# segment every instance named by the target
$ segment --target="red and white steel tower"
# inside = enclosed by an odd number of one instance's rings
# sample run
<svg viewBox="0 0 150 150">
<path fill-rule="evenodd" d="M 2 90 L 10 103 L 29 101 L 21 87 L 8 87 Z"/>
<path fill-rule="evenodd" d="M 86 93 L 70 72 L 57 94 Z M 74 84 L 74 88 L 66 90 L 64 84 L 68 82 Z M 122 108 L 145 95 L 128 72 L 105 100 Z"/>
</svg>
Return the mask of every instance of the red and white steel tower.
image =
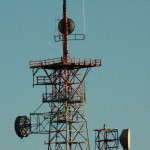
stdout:
<svg viewBox="0 0 150 150">
<path fill-rule="evenodd" d="M 36 134 L 48 134 L 48 141 L 45 143 L 48 144 L 48 150 L 90 150 L 89 140 L 86 116 L 86 99 L 84 85 L 84 80 L 87 75 L 92 67 L 97 67 L 101 66 L 101 59 L 82 59 L 72 58 L 69 53 L 68 44 L 69 38 L 71 35 L 71 39 L 78 40 L 84 39 L 84 34 L 71 34 L 74 30 L 75 26 L 74 22 L 68 17 L 67 10 L 67 0 L 63 0 L 63 16 L 58 25 L 58 28 L 60 32 L 60 36 L 55 36 L 55 41 L 63 41 L 63 56 L 59 58 L 50 59 L 46 60 L 34 61 L 30 61 L 30 68 L 32 69 L 33 77 L 33 86 L 37 85 L 41 85 L 45 86 L 45 92 L 42 96 L 42 103 L 40 106 L 41 108 L 43 104 L 48 105 L 48 110 L 45 112 L 39 112 L 39 108 L 33 113 L 30 114 L 30 118 L 23 116 L 17 116 L 15 123 L 15 129 L 18 136 L 22 138 L 27 136 L 31 133 Z"/>
</svg>

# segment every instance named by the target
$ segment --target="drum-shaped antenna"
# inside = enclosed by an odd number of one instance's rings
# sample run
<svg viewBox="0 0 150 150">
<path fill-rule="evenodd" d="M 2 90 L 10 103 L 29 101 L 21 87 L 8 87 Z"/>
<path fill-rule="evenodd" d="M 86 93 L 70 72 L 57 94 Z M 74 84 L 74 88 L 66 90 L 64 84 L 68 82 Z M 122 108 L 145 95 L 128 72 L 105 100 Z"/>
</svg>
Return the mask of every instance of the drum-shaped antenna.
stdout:
<svg viewBox="0 0 150 150">
<path fill-rule="evenodd" d="M 16 133 L 20 138 L 27 137 L 31 132 L 31 124 L 29 118 L 26 116 L 18 116 L 15 121 L 15 125 L 14 123 Z"/>
<path fill-rule="evenodd" d="M 75 27 L 75 25 L 73 21 L 69 18 L 67 18 L 68 20 L 68 34 L 70 34 L 74 31 Z M 65 19 L 64 19 L 60 20 L 60 21 L 58 25 L 58 28 L 61 33 L 64 34 L 65 34 L 65 30 L 66 32 L 65 27 Z"/>
<path fill-rule="evenodd" d="M 124 150 L 130 150 L 130 129 L 124 129 L 121 134 L 120 137 L 120 142 Z"/>
</svg>

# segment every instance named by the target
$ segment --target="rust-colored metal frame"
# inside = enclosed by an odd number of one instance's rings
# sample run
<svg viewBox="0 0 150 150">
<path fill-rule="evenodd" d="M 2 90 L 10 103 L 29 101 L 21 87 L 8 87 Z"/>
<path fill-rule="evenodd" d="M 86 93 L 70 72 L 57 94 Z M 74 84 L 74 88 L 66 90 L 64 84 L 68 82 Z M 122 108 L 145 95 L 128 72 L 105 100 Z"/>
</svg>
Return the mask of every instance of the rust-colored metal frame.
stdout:
<svg viewBox="0 0 150 150">
<path fill-rule="evenodd" d="M 68 150 L 90 150 L 86 117 L 85 113 L 86 109 L 86 100 L 83 82 L 89 71 L 90 71 L 91 67 L 100 66 L 100 60 L 88 60 L 84 59 L 81 61 L 76 63 L 70 63 L 58 62 L 49 63 L 47 61 L 38 61 L 30 62 L 30 67 L 32 68 L 33 76 L 33 86 L 38 85 L 45 85 L 45 92 L 42 96 L 42 104 L 49 104 L 49 110 L 43 113 L 35 111 L 35 112 L 30 114 L 30 118 L 32 123 L 31 133 L 40 134 L 48 134 L 48 142 L 45 143 L 48 144 L 48 150 L 52 150 L 56 149 L 61 150 L 63 149 Z M 84 68 L 83 77 L 81 74 L 81 69 Z M 42 66 L 41 63 L 42 62 Z"/>
<path fill-rule="evenodd" d="M 103 128 L 105 129 L 100 129 L 94 130 L 95 132 L 95 150 L 117 150 L 119 147 L 119 143 L 118 130 L 116 129 L 111 129 Z"/>
<path fill-rule="evenodd" d="M 63 41 L 63 55 L 61 58 L 45 60 L 35 61 L 30 61 L 30 68 L 32 69 L 33 77 L 33 86 L 38 85 L 45 85 L 45 92 L 42 96 L 42 103 L 38 109 L 33 113 L 30 114 L 31 124 L 31 133 L 40 134 L 48 134 L 48 141 L 45 143 L 48 144 L 48 150 L 90 150 L 89 140 L 88 133 L 86 117 L 85 113 L 86 109 L 86 101 L 85 92 L 83 84 L 85 78 L 92 67 L 97 67 L 101 66 L 101 60 L 97 59 L 79 59 L 71 58 L 69 53 L 68 42 L 69 38 L 68 37 L 68 28 L 69 30 L 67 11 L 67 0 L 63 0 L 63 19 L 66 22 L 63 24 L 64 32 L 59 40 L 55 39 L 55 41 Z M 75 34 L 73 40 L 81 40 L 85 38 L 85 36 L 81 34 Z M 39 108 L 45 104 L 49 106 L 48 110 L 43 112 L 39 112 Z M 82 68 L 82 74 L 80 73 Z"/>
</svg>

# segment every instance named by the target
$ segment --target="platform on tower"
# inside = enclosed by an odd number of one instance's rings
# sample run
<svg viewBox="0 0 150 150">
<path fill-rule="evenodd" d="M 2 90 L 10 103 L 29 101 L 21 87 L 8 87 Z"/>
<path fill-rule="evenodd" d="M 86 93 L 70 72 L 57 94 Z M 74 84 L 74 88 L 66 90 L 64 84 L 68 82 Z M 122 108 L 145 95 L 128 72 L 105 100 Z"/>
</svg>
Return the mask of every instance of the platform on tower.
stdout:
<svg viewBox="0 0 150 150">
<path fill-rule="evenodd" d="M 101 66 L 101 60 L 99 59 L 87 59 L 81 58 L 83 59 L 79 58 L 72 58 L 66 62 L 66 61 L 63 60 L 63 58 L 54 58 L 52 59 L 42 60 L 34 61 L 30 61 L 30 68 L 36 68 L 51 69 L 64 69 L 62 68 L 71 69 L 77 69 L 91 67 L 96 67 Z"/>
</svg>

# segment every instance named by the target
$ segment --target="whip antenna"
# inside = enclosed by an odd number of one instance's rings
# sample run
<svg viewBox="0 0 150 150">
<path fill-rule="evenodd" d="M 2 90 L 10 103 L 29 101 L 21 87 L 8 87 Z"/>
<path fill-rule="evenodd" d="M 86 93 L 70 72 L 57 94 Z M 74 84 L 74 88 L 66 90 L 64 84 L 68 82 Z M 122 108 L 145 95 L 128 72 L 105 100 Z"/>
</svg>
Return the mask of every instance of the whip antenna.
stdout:
<svg viewBox="0 0 150 150">
<path fill-rule="evenodd" d="M 84 36 L 85 34 L 85 1 L 83 0 L 83 20 L 84 32 Z"/>
</svg>

